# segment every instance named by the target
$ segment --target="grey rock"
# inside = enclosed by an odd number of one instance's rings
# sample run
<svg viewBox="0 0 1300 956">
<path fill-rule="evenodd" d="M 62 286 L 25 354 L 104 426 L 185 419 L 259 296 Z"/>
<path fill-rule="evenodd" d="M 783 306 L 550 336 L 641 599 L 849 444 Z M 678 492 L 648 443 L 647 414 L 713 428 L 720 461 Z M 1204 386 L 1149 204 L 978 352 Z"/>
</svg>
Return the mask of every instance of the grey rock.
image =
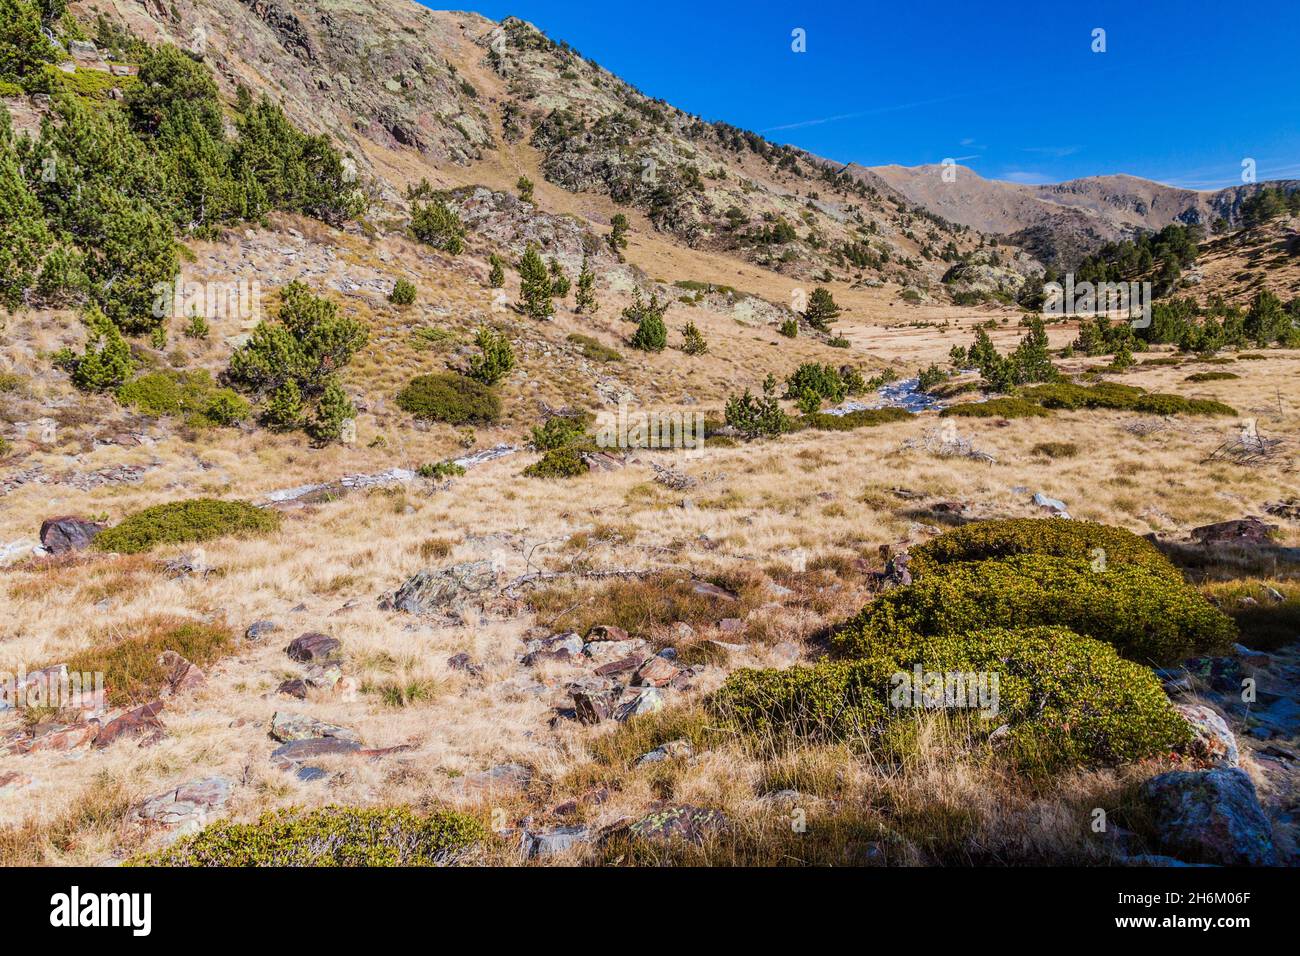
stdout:
<svg viewBox="0 0 1300 956">
<path fill-rule="evenodd" d="M 308 632 L 293 640 L 286 649 L 287 655 L 292 659 L 301 663 L 310 663 L 329 659 L 341 646 L 341 642 L 334 638 L 319 632 Z"/>
<path fill-rule="evenodd" d="M 1204 771 L 1175 771 L 1162 774 L 1147 781 L 1141 789 L 1141 797 L 1155 822 L 1156 850 L 1187 862 L 1247 866 L 1276 865 L 1277 857 L 1270 826 L 1260 807 L 1254 786 L 1245 772 L 1238 768 L 1220 768 Z"/>
<path fill-rule="evenodd" d="M 1192 753 L 1214 766 L 1235 767 L 1239 765 L 1239 753 L 1236 738 L 1222 717 L 1207 705 L 1174 703 L 1174 708 L 1190 723 L 1195 736 L 1190 749 Z"/>
<path fill-rule="evenodd" d="M 531 858 L 546 858 L 562 854 L 591 840 L 591 831 L 581 826 L 563 826 L 548 831 L 532 832 L 525 832 L 523 839 L 527 856 Z"/>
<path fill-rule="evenodd" d="M 105 525 L 74 516 L 62 516 L 43 520 L 40 530 L 41 545 L 51 554 L 61 554 L 74 551 L 84 550 L 105 527 Z"/>
<path fill-rule="evenodd" d="M 439 570 L 422 570 L 408 579 L 394 595 L 391 602 L 393 608 L 410 614 L 424 614 L 444 609 L 472 595 L 484 592 L 497 586 L 497 575 L 492 561 L 485 561 L 459 563 Z"/>
</svg>

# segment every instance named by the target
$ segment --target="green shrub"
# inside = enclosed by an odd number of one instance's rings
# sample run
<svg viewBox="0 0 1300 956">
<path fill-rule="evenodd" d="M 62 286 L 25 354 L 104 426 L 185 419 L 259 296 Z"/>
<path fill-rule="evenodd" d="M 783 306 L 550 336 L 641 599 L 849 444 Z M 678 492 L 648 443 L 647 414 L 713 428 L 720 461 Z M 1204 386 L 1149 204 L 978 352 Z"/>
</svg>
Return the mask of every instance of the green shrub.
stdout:
<svg viewBox="0 0 1300 956">
<path fill-rule="evenodd" d="M 114 324 L 96 306 L 90 306 L 84 319 L 90 333 L 85 350 L 80 356 L 63 353 L 57 362 L 69 370 L 74 386 L 85 391 L 102 391 L 119 387 L 127 380 L 134 366 L 129 347 Z"/>
<path fill-rule="evenodd" d="M 682 350 L 686 355 L 701 355 L 708 352 L 707 342 L 702 333 L 693 322 L 689 322 L 682 330 L 683 339 Z"/>
<path fill-rule="evenodd" d="M 830 323 L 841 314 L 841 309 L 834 301 L 831 292 L 823 287 L 818 286 L 814 289 L 809 298 L 803 316 L 805 321 L 814 329 L 821 332 L 829 331 Z"/>
<path fill-rule="evenodd" d="M 567 341 L 578 346 L 583 356 L 592 361 L 605 362 L 615 362 L 622 361 L 622 355 L 616 350 L 604 345 L 592 337 L 578 333 L 573 333 L 567 336 Z"/>
<path fill-rule="evenodd" d="M 357 412 L 356 407 L 336 380 L 331 379 L 327 384 L 318 402 L 313 416 L 307 427 L 310 435 L 318 442 L 336 441 L 343 437 L 344 423 L 355 419 Z"/>
<path fill-rule="evenodd" d="M 794 421 L 795 430 L 807 428 L 831 431 L 850 431 L 856 429 L 912 419 L 913 415 L 905 409 L 897 407 L 884 407 L 886 408 L 856 410 L 840 416 L 823 413 L 804 415 Z"/>
<path fill-rule="evenodd" d="M 742 396 L 729 398 L 725 407 L 725 422 L 748 439 L 777 436 L 789 430 L 792 424 L 775 396 L 776 381 L 770 374 L 764 382 L 762 398 L 756 397 L 747 389 Z"/>
<path fill-rule="evenodd" d="M 542 478 L 570 478 L 588 474 L 589 470 L 582 458 L 583 449 L 574 444 L 547 450 L 540 460 L 526 467 L 523 472 L 524 476 Z"/>
<path fill-rule="evenodd" d="M 1165 665 L 1199 654 L 1225 650 L 1237 634 L 1231 620 L 1186 584 L 1137 564 L 1109 563 L 1104 571 L 1094 569 L 1091 562 L 1040 554 L 1023 554 L 1004 559 L 953 563 L 925 569 L 913 584 L 886 592 L 835 634 L 831 643 L 842 656 L 864 657 L 907 646 L 926 636 L 958 634 L 984 627 L 1062 626 L 1113 645 L 1122 656 L 1142 663 Z"/>
<path fill-rule="evenodd" d="M 998 727 L 1007 726 L 1007 736 L 1000 744 L 1014 761 L 1041 767 L 1115 763 L 1165 753 L 1191 742 L 1190 727 L 1172 707 L 1155 675 L 1145 666 L 1121 659 L 1112 647 L 1063 628 L 981 629 L 963 634 L 924 639 L 899 650 L 885 650 L 871 659 L 765 671 L 735 671 L 709 702 L 715 714 L 751 733 L 884 742 L 887 748 L 892 734 L 905 733 L 915 713 L 915 699 L 906 693 L 903 677 L 915 682 L 917 666 L 923 674 L 997 676 L 997 713 L 984 712 L 969 696 L 944 699 L 940 691 L 921 704 L 960 713 L 972 738 L 983 740 Z"/>
<path fill-rule="evenodd" d="M 303 423 L 303 404 L 301 392 L 295 380 L 289 379 L 273 391 L 263 409 L 261 417 L 262 423 L 273 430 L 286 431 L 298 428 Z"/>
<path fill-rule="evenodd" d="M 1218 381 L 1235 380 L 1241 377 L 1235 373 L 1210 371 L 1191 374 L 1183 380 L 1189 382 L 1198 383 Z"/>
<path fill-rule="evenodd" d="M 414 284 L 407 280 L 403 279 L 398 279 L 395 283 L 394 287 L 389 296 L 389 301 L 394 304 L 403 306 L 412 304 L 415 302 L 417 290 Z"/>
<path fill-rule="evenodd" d="M 518 265 L 518 270 L 520 277 L 520 310 L 529 317 L 542 320 L 548 319 L 554 314 L 555 308 L 552 299 L 552 279 L 535 246 L 529 244 Z"/>
<path fill-rule="evenodd" d="M 1213 400 L 1201 399 L 1188 399 L 1182 396 L 1169 394 L 1151 393 L 1140 397 L 1132 406 L 1135 411 L 1157 415 L 1176 415 L 1180 414 L 1222 416 L 1236 416 L 1236 410 L 1230 406 Z"/>
<path fill-rule="evenodd" d="M 1141 388 L 1114 383 L 1102 383 L 1091 386 L 1083 386 L 1066 382 L 1057 382 L 1022 389 L 1019 394 L 1023 398 L 1040 404 L 1047 408 L 1071 410 L 1085 408 L 1132 409 L 1135 403 L 1144 393 Z"/>
<path fill-rule="evenodd" d="M 469 364 L 468 377 L 489 386 L 498 384 L 515 366 L 515 356 L 509 340 L 505 335 L 484 327 L 479 329 L 476 335 L 476 344 L 480 350 L 480 354 L 471 358 Z"/>
<path fill-rule="evenodd" d="M 437 480 L 445 478 L 463 476 L 466 472 L 466 468 L 450 460 L 435 463 L 420 465 L 416 473 L 423 478 Z"/>
<path fill-rule="evenodd" d="M 781 335 L 788 338 L 796 338 L 798 334 L 798 320 L 794 318 L 783 320 L 778 330 Z"/>
<path fill-rule="evenodd" d="M 501 412 L 500 400 L 490 387 L 472 379 L 455 373 L 436 373 L 416 377 L 397 396 L 398 406 L 419 418 L 457 425 L 496 422 Z"/>
<path fill-rule="evenodd" d="M 147 415 L 182 415 L 190 426 L 217 425 L 234 425 L 248 417 L 250 410 L 249 404 L 232 390 L 218 387 L 206 369 L 187 372 L 162 371 L 145 374 L 121 386 L 116 393 L 119 402 Z"/>
<path fill-rule="evenodd" d="M 1125 529 L 1085 521 L 1054 518 L 1013 518 L 979 521 L 948 530 L 913 550 L 911 568 L 915 574 L 922 575 L 940 565 L 958 562 L 998 559 L 1027 554 L 1045 555 L 1099 563 L 1099 567 L 1121 564 L 1138 565 L 1173 581 L 1183 581 L 1182 575 L 1159 549 L 1148 540 Z"/>
<path fill-rule="evenodd" d="M 102 531 L 94 540 L 93 546 L 99 551 L 129 554 L 147 551 L 160 544 L 199 542 L 227 535 L 251 536 L 276 532 L 280 526 L 280 515 L 275 511 L 260 509 L 244 501 L 201 498 L 172 502 L 147 508 L 128 517 L 114 527 Z"/>
<path fill-rule="evenodd" d="M 539 451 L 548 451 L 574 444 L 582 440 L 585 436 L 587 424 L 585 417 L 562 415 L 556 415 L 547 419 L 543 424 L 532 429 L 532 443 Z"/>
<path fill-rule="evenodd" d="M 457 855 L 489 837 L 483 824 L 465 813 L 443 810 L 421 815 L 407 807 L 371 808 L 331 806 L 311 811 L 292 809 L 267 812 L 254 823 L 217 822 L 169 847 L 131 860 L 133 865 L 158 866 L 239 867 L 340 866 L 344 867 L 433 866 L 455 862 Z"/>
<path fill-rule="evenodd" d="M 1018 397 L 999 397 L 983 402 L 966 403 L 945 407 L 940 412 L 940 417 L 1014 418 L 1041 417 L 1047 416 L 1049 412 L 1043 407 Z"/>
<path fill-rule="evenodd" d="M 632 347 L 643 351 L 660 352 L 667 346 L 667 327 L 661 316 L 656 314 L 651 314 L 642 318 L 629 343 Z"/>
<path fill-rule="evenodd" d="M 848 392 L 848 386 L 837 368 L 829 364 L 805 363 L 789 376 L 786 383 L 786 398 L 798 398 L 806 392 L 836 403 L 843 401 Z"/>
<path fill-rule="evenodd" d="M 455 256 L 463 252 L 465 229 L 458 215 L 437 198 L 427 203 L 417 202 L 413 205 L 411 217 L 411 230 L 418 240 Z"/>
</svg>

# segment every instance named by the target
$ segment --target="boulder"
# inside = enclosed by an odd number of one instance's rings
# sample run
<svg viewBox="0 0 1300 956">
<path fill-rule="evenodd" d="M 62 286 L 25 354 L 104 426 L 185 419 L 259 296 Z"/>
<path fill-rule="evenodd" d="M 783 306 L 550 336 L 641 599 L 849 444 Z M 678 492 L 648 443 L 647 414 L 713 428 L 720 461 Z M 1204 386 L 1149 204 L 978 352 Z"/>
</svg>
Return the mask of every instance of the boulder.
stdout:
<svg viewBox="0 0 1300 956">
<path fill-rule="evenodd" d="M 570 692 L 574 702 L 575 718 L 582 724 L 593 725 L 612 717 L 617 706 L 619 690 L 582 690 Z"/>
<path fill-rule="evenodd" d="M 1162 774 L 1147 781 L 1141 789 L 1141 796 L 1155 823 L 1156 851 L 1187 862 L 1223 865 L 1266 866 L 1278 863 L 1270 826 L 1261 809 L 1251 780 L 1241 768 L 1218 768 L 1204 771 L 1175 771 Z"/>
<path fill-rule="evenodd" d="M 1190 723 L 1195 736 L 1190 748 L 1190 752 L 1213 766 L 1234 767 L 1239 766 L 1239 754 L 1236 738 L 1222 717 L 1210 707 L 1204 705 L 1175 703 L 1174 707 Z"/>
<path fill-rule="evenodd" d="M 562 854 L 580 845 L 590 842 L 592 833 L 584 826 L 563 826 L 548 831 L 534 832 L 524 831 L 522 842 L 526 855 L 530 858 L 546 858 Z"/>
<path fill-rule="evenodd" d="M 494 588 L 497 583 L 497 573 L 491 560 L 455 564 L 439 570 L 422 570 L 407 580 L 397 591 L 388 604 L 391 608 L 411 614 L 424 614 L 445 609 L 471 596 Z"/>
<path fill-rule="evenodd" d="M 137 820 L 168 828 L 199 829 L 225 810 L 233 783 L 225 777 L 215 776 L 187 782 L 174 789 L 147 799 L 136 811 Z"/>
<path fill-rule="evenodd" d="M 601 642 L 621 642 L 630 639 L 627 631 L 619 627 L 611 625 L 598 625 L 591 628 L 586 638 L 586 643 Z"/>
<path fill-rule="evenodd" d="M 303 663 L 311 663 L 328 659 L 341 648 L 341 641 L 319 632 L 307 632 L 293 640 L 286 648 L 286 653 L 291 659 Z"/>
<path fill-rule="evenodd" d="M 645 656 L 642 652 L 646 646 L 644 641 L 630 639 L 628 640 L 610 640 L 587 643 L 583 649 L 583 653 L 595 663 L 601 665 L 635 655 Z"/>
<path fill-rule="evenodd" d="M 285 743 L 292 741 L 330 738 L 360 744 L 362 739 L 355 731 L 319 720 L 305 715 L 276 712 L 272 718 L 270 734 L 275 740 Z"/>
<path fill-rule="evenodd" d="M 1259 546 L 1271 543 L 1272 536 L 1278 529 L 1277 525 L 1270 524 L 1256 517 L 1247 517 L 1202 526 L 1192 529 L 1189 536 L 1204 545 L 1226 544 L 1248 546 Z"/>
<path fill-rule="evenodd" d="M 163 668 L 167 685 L 164 692 L 172 695 L 202 686 L 206 680 L 204 672 L 175 651 L 167 650 L 162 653 L 157 660 L 158 665 Z"/>
<path fill-rule="evenodd" d="M 43 521 L 40 530 L 41 545 L 51 554 L 61 554 L 85 549 L 106 526 L 86 519 L 74 516 L 52 517 Z"/>
<path fill-rule="evenodd" d="M 633 717 L 656 711 L 663 707 L 664 701 L 662 693 L 658 688 L 649 687 L 642 690 L 634 696 L 619 704 L 614 713 L 614 718 L 619 721 L 625 721 Z"/>
<path fill-rule="evenodd" d="M 663 842 L 679 840 L 700 844 L 709 836 L 725 828 L 727 824 L 726 817 L 719 811 L 683 804 L 679 805 L 667 805 L 659 808 L 632 824 L 629 829 L 630 835 L 639 839 Z"/>
<path fill-rule="evenodd" d="M 95 749 L 103 749 L 119 739 L 128 738 L 145 738 L 141 743 L 152 743 L 160 739 L 164 728 L 158 716 L 164 706 L 162 701 L 158 700 L 130 710 L 105 724 L 93 741 Z"/>
<path fill-rule="evenodd" d="M 634 676 L 632 684 L 645 687 L 660 687 L 668 685 L 678 674 L 679 668 L 663 657 L 656 656 L 651 658 L 641 665 Z"/>
<path fill-rule="evenodd" d="M 274 763 L 286 769 L 291 769 L 301 762 L 323 756 L 356 754 L 362 749 L 357 741 L 331 737 L 316 738 L 293 740 L 283 744 L 272 752 L 271 758 Z"/>
</svg>

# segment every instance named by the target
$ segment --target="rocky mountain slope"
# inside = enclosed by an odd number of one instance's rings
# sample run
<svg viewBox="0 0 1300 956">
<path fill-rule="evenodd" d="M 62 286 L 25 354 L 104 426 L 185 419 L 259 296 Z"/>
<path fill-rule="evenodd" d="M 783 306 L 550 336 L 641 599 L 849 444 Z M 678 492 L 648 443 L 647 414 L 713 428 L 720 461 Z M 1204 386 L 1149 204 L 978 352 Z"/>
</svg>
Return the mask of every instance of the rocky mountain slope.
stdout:
<svg viewBox="0 0 1300 956">
<path fill-rule="evenodd" d="M 1241 225 L 1241 204 L 1254 193 L 1268 185 L 1298 188 L 1300 181 L 1248 184 L 1215 191 L 1193 191 L 1126 175 L 1088 177 L 1056 184 L 1030 185 L 985 179 L 968 167 L 933 165 L 910 167 L 892 165 L 853 170 L 855 175 L 885 182 L 908 199 L 946 219 L 983 232 L 1007 235 L 1041 260 L 1068 266 L 1106 242 L 1130 237 L 1138 230 L 1157 230 L 1172 223 L 1199 224 L 1208 229 L 1220 218 L 1232 228 Z M 956 173 L 952 182 L 945 181 L 944 172 Z"/>
</svg>

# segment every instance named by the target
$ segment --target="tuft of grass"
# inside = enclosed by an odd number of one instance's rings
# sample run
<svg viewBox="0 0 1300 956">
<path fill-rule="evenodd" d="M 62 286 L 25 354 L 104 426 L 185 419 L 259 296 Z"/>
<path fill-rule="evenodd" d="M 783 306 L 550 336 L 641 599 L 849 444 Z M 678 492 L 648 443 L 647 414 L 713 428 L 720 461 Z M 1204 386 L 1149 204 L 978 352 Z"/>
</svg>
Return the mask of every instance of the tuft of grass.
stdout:
<svg viewBox="0 0 1300 956">
<path fill-rule="evenodd" d="M 1079 449 L 1077 444 L 1068 442 L 1045 442 L 1034 445 L 1032 449 L 1033 453 L 1052 459 L 1071 458 L 1078 456 Z"/>
<path fill-rule="evenodd" d="M 538 590 L 532 597 L 531 604 L 540 621 L 553 628 L 571 630 L 584 634 L 597 625 L 616 625 L 634 635 L 645 636 L 651 631 L 681 621 L 694 626 L 711 626 L 724 617 L 743 616 L 764 599 L 760 587 L 746 583 L 734 600 L 696 593 L 688 576 L 675 572 L 664 572 L 643 577 L 609 582 L 595 586 L 564 584 Z"/>
<path fill-rule="evenodd" d="M 117 706 L 146 703 L 157 698 L 166 681 L 166 673 L 156 660 L 166 650 L 174 651 L 201 668 L 210 666 L 225 655 L 234 640 L 230 630 L 223 624 L 211 624 L 169 616 L 160 616 L 133 623 L 119 631 L 101 632 L 90 647 L 71 656 L 67 661 L 69 671 L 103 673 L 106 692 L 110 702 Z"/>
<path fill-rule="evenodd" d="M 1222 582 L 1207 583 L 1201 587 L 1201 591 L 1235 621 L 1240 633 L 1240 643 L 1252 649 L 1269 651 L 1294 642 L 1300 633 L 1300 582 L 1249 578 Z"/>
<path fill-rule="evenodd" d="M 623 360 L 622 354 L 615 349 L 605 346 L 593 337 L 578 333 L 573 333 L 567 336 L 567 341 L 577 346 L 583 356 L 592 361 L 603 362 L 618 362 Z"/>
</svg>

